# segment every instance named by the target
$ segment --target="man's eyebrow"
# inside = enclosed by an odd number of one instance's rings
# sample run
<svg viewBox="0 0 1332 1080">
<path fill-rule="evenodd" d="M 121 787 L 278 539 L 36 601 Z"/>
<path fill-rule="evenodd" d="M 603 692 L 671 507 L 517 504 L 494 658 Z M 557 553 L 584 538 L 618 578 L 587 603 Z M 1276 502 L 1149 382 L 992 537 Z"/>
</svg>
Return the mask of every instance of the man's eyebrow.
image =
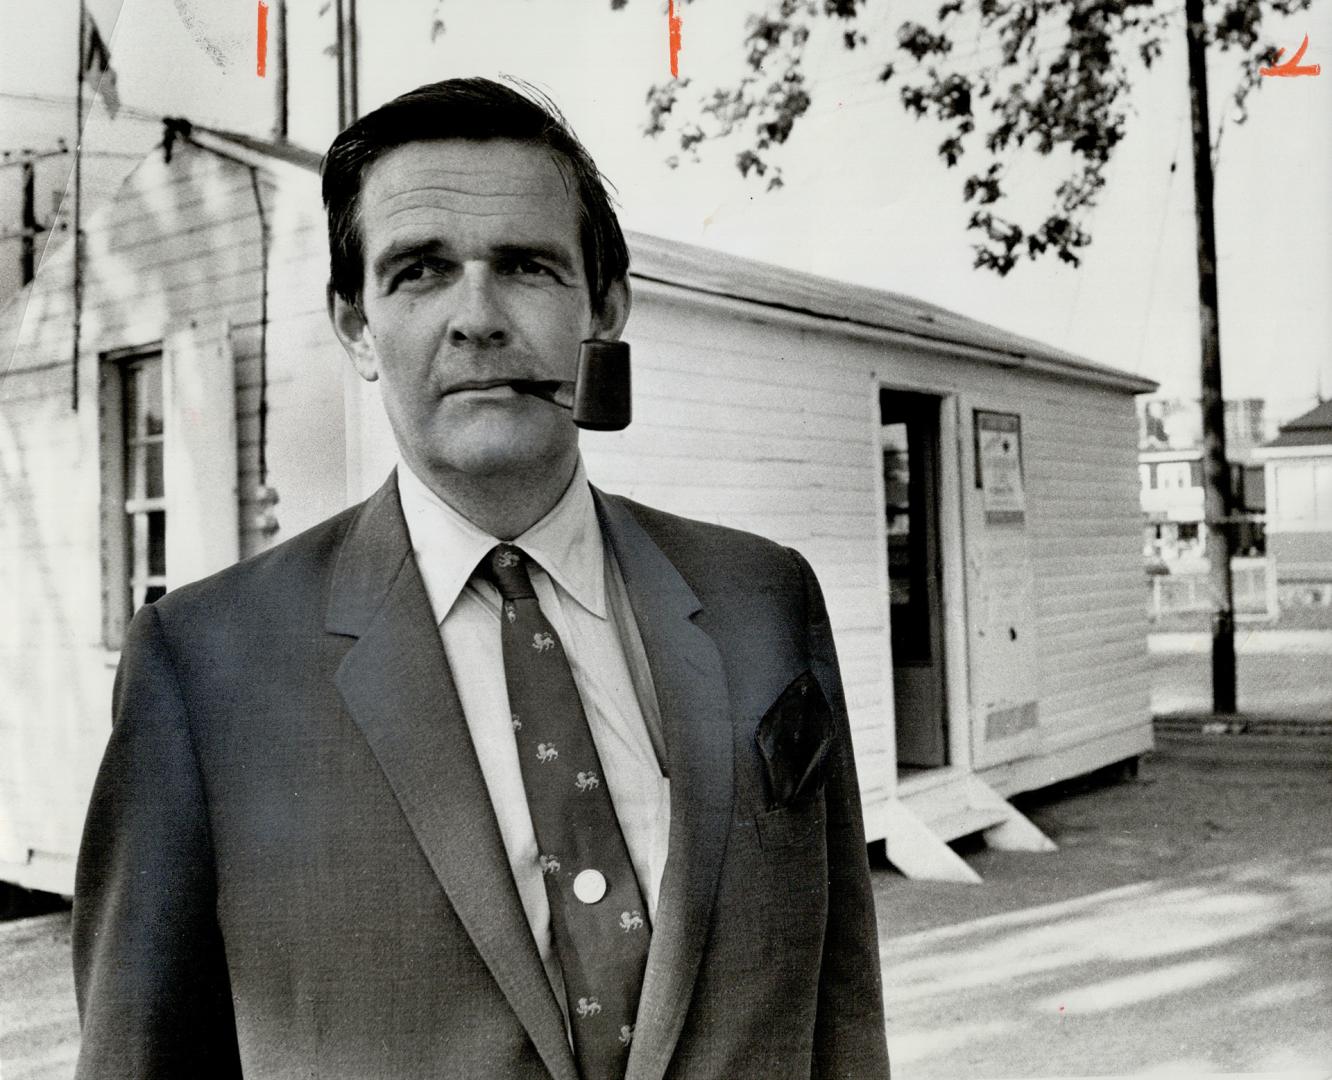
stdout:
<svg viewBox="0 0 1332 1080">
<path fill-rule="evenodd" d="M 569 274 L 577 273 L 578 267 L 572 256 L 560 246 L 537 242 L 519 242 L 496 245 L 492 250 L 493 257 L 506 260 L 529 259 L 543 260 Z M 395 264 L 424 256 L 441 254 L 446 251 L 446 245 L 437 239 L 404 239 L 390 245 L 373 260 L 371 270 L 374 278 L 382 278 Z"/>
</svg>

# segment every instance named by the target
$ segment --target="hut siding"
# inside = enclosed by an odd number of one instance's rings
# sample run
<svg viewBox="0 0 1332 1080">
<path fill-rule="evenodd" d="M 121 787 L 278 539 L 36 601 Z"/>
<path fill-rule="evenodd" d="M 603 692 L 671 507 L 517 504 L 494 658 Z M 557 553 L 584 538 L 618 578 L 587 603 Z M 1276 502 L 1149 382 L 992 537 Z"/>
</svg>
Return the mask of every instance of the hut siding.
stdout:
<svg viewBox="0 0 1332 1080">
<path fill-rule="evenodd" d="M 241 555 L 253 554 L 340 509 L 343 504 L 341 353 L 328 328 L 319 290 L 309 288 L 309 271 L 326 259 L 315 177 L 304 184 L 278 185 L 261 175 L 260 189 L 275 232 L 270 257 L 270 322 L 268 330 L 269 482 L 279 490 L 277 535 L 257 530 L 260 262 L 258 218 L 247 168 L 179 142 L 169 165 L 156 153 L 136 167 L 114 202 L 85 221 L 85 289 L 78 414 L 70 409 L 72 333 L 71 254 L 68 243 L 50 251 L 32 288 L 0 313 L 0 340 L 8 366 L 0 381 L 0 589 L 19 618 L 3 620 L 0 642 L 0 880 L 68 892 L 85 807 L 110 724 L 109 701 L 117 655 L 102 645 L 100 544 L 99 353 L 162 341 L 184 326 L 228 324 L 235 370 Z M 310 295 L 294 306 L 285 297 Z"/>
<path fill-rule="evenodd" d="M 745 319 L 734 310 L 693 303 L 677 290 L 640 287 L 627 336 L 634 348 L 635 423 L 622 434 L 584 436 L 590 474 L 599 485 L 675 512 L 761 533 L 801 551 L 814 567 L 823 586 L 837 640 L 867 815 L 897 787 L 886 597 L 882 590 L 877 391 L 881 385 L 956 396 L 961 416 L 958 453 L 942 457 L 961 470 L 967 545 L 978 555 L 984 526 L 972 477 L 971 408 L 1001 409 L 1021 414 L 1027 507 L 1026 535 L 1034 576 L 1039 668 L 1029 680 L 1039 690 L 1040 752 L 1069 752 L 1120 729 L 1139 733 L 1126 744 L 1142 749 L 1149 716 L 1140 562 L 1134 413 L 1131 395 L 844 336 L 833 322 L 816 331 Z M 1055 763 L 1046 770 L 1054 780 L 1078 770 Z M 994 770 L 997 778 L 1015 772 L 1007 764 Z"/>
</svg>

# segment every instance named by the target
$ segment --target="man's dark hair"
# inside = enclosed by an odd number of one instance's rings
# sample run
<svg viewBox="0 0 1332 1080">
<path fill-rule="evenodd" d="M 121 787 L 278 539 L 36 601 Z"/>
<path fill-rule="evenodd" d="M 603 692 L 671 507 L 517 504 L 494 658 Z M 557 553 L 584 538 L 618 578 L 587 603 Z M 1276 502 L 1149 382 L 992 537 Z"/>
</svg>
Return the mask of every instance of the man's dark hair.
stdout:
<svg viewBox="0 0 1332 1080">
<path fill-rule="evenodd" d="M 360 198 L 365 172 L 372 163 L 391 149 L 417 141 L 451 139 L 480 141 L 502 139 L 546 147 L 567 180 L 576 187 L 584 268 L 594 311 L 601 312 L 610 285 L 627 276 L 630 256 L 601 173 L 554 104 L 532 88 L 517 89 L 485 78 L 458 78 L 425 85 L 402 95 L 355 121 L 334 139 L 322 162 L 322 192 L 328 220 L 332 289 L 347 302 L 359 306 L 364 282 L 364 249 L 360 223 Z"/>
</svg>

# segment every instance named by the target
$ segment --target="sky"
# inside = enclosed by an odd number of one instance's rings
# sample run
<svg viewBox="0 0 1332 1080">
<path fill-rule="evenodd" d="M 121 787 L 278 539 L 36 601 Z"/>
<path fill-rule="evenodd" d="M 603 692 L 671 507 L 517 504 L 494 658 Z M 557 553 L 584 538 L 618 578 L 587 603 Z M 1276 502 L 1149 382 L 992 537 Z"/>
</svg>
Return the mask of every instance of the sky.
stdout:
<svg viewBox="0 0 1332 1080">
<path fill-rule="evenodd" d="M 659 0 L 632 0 L 618 13 L 599 0 L 361 0 L 361 106 L 364 111 L 420 83 L 456 74 L 517 75 L 541 87 L 560 105 L 616 189 L 626 227 L 917 297 L 1160 382 L 1167 395 L 1197 396 L 1199 343 L 1189 116 L 1181 12 L 1174 13 L 1175 46 L 1135 84 L 1127 137 L 1109 168 L 1107 189 L 1089 225 L 1095 241 L 1079 267 L 1024 262 L 1005 278 L 974 269 L 961 192 L 964 169 L 947 170 L 935 155 L 942 128 L 906 116 L 892 91 L 874 81 L 902 19 L 937 2 L 870 0 L 864 22 L 871 45 L 848 53 L 831 33 L 814 36 L 806 58 L 815 104 L 777 156 L 787 184 L 777 193 L 739 175 L 732 163 L 739 144 L 706 144 L 699 160 L 670 168 L 671 143 L 644 137 L 647 87 L 669 77 L 667 12 Z M 1285 419 L 1332 392 L 1332 0 L 1315 0 L 1310 11 L 1267 24 L 1289 57 L 1308 33 L 1306 62 L 1323 65 L 1319 77 L 1263 79 L 1246 124 L 1237 127 L 1225 106 L 1236 62 L 1215 56 L 1211 68 L 1215 118 L 1225 118 L 1218 160 L 1216 203 L 1225 388 L 1228 397 L 1266 397 Z M 110 46 L 122 108 L 113 119 L 100 100 L 89 100 L 84 131 L 86 209 L 110 199 L 127 170 L 161 138 L 161 114 L 264 137 L 273 130 L 275 78 L 256 75 L 256 0 L 88 0 L 88 10 Z M 0 0 L 0 151 L 54 148 L 59 137 L 73 144 L 77 2 Z M 321 152 L 336 131 L 336 73 L 328 54 L 335 28 L 322 0 L 290 0 L 291 138 Z M 679 76 L 691 80 L 682 98 L 740 74 L 744 19 L 762 0 L 695 0 L 683 5 Z M 37 206 L 43 221 L 69 192 L 70 156 L 39 163 Z M 1055 180 L 1048 163 L 1030 155 L 1016 162 L 1013 181 L 1037 207 Z M 0 234 L 19 225 L 19 169 L 0 168 Z M 0 240 L 0 297 L 17 287 L 18 243 Z M 436 7 L 445 32 L 430 40 Z"/>
</svg>

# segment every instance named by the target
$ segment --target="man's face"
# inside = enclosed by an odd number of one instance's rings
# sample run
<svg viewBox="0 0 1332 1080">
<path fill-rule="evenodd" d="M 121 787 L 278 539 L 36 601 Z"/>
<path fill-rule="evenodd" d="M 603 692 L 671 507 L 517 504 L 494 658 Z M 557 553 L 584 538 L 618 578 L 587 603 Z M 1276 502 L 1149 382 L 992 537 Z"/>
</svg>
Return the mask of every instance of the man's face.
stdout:
<svg viewBox="0 0 1332 1080">
<path fill-rule="evenodd" d="M 409 143 L 387 152 L 370 167 L 362 181 L 360 227 L 365 263 L 361 309 L 334 298 L 334 327 L 362 377 L 380 380 L 387 414 L 404 460 L 425 480 L 445 489 L 456 479 L 568 470 L 576 453 L 577 431 L 565 410 L 513 388 L 510 380 L 573 380 L 580 341 L 588 337 L 617 338 L 628 315 L 628 291 L 623 281 L 614 286 L 600 315 L 593 314 L 581 249 L 576 192 L 545 148 L 504 140 L 478 142 L 446 140 Z"/>
</svg>

